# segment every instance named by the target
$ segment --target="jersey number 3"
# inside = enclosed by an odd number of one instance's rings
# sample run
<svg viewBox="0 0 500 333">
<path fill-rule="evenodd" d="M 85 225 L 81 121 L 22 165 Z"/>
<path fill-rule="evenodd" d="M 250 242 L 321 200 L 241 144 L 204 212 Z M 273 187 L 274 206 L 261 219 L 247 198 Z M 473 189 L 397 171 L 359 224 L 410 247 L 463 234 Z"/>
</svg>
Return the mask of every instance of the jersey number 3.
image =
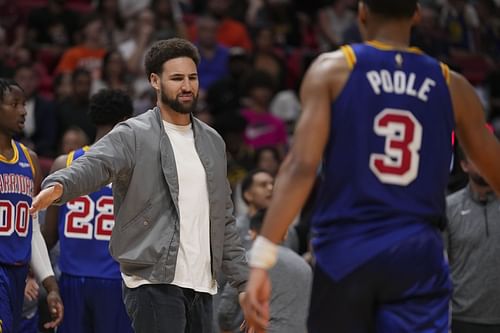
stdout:
<svg viewBox="0 0 500 333">
<path fill-rule="evenodd" d="M 111 235 L 114 224 L 113 207 L 113 198 L 110 196 L 102 196 L 95 202 L 88 196 L 83 196 L 67 203 L 68 212 L 66 213 L 64 231 L 65 236 L 69 238 L 90 239 L 94 237 L 98 240 L 109 240 Z"/>
<path fill-rule="evenodd" d="M 419 153 L 422 141 L 422 126 L 412 113 L 406 110 L 390 109 L 385 109 L 374 118 L 374 130 L 377 135 L 385 137 L 385 154 L 372 153 L 370 157 L 370 168 L 381 182 L 387 184 L 405 186 L 415 180 L 418 174 L 419 162 L 420 158 Z"/>
</svg>

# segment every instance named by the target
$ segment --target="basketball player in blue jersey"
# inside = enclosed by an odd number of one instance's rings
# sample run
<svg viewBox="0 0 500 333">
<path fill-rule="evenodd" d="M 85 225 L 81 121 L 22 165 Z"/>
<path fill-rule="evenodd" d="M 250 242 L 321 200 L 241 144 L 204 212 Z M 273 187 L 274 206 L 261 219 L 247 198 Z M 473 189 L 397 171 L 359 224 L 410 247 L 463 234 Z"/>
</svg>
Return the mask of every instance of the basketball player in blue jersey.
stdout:
<svg viewBox="0 0 500 333">
<path fill-rule="evenodd" d="M 451 289 L 448 268 L 438 227 L 443 225 L 445 213 L 445 195 L 452 149 L 450 138 L 454 127 L 465 151 L 499 195 L 500 192 L 500 144 L 486 128 L 481 104 L 473 89 L 463 77 L 450 71 L 447 66 L 408 46 L 411 26 L 419 17 L 418 0 L 362 0 L 359 4 L 359 21 L 366 43 L 343 47 L 338 51 L 322 55 L 313 63 L 305 77 L 301 90 L 303 112 L 295 133 L 294 144 L 277 177 L 272 201 L 265 219 L 261 235 L 254 244 L 250 261 L 252 269 L 243 302 L 247 323 L 260 332 L 267 326 L 269 313 L 268 304 L 270 286 L 267 271 L 276 261 L 276 245 L 308 196 L 321 161 L 321 182 L 312 222 L 314 251 L 317 259 L 308 324 L 310 333 L 334 332 L 351 333 L 374 332 L 445 333 L 449 327 L 449 305 Z"/>
<path fill-rule="evenodd" d="M 53 321 L 45 324 L 45 328 L 55 328 L 63 318 L 63 307 L 54 275 L 51 268 L 46 246 L 42 237 L 37 219 L 29 214 L 32 198 L 38 191 L 41 179 L 36 155 L 21 144 L 13 140 L 13 136 L 22 132 L 26 115 L 24 91 L 14 80 L 0 78 L 0 333 L 18 333 L 24 297 L 24 292 L 28 270 L 28 265 L 31 264 L 36 275 L 48 292 L 47 300 Z"/>
<path fill-rule="evenodd" d="M 62 274 L 59 281 L 62 296 L 65 306 L 65 317 L 58 330 L 59 333 L 123 333 L 132 332 L 131 324 L 122 301 L 122 281 L 118 263 L 111 257 L 108 248 L 114 222 L 111 183 L 97 191 L 70 201 L 62 206 L 50 206 L 47 211 L 47 219 L 43 233 L 49 248 L 53 247 L 59 239 L 60 247 L 59 267 Z M 96 141 L 105 135 L 119 122 L 132 116 L 133 108 L 131 100 L 124 92 L 116 90 L 102 90 L 91 97 L 89 115 L 97 129 Z M 84 154 L 89 147 L 85 147 L 58 157 L 54 163 L 51 172 L 64 168 Z"/>
</svg>

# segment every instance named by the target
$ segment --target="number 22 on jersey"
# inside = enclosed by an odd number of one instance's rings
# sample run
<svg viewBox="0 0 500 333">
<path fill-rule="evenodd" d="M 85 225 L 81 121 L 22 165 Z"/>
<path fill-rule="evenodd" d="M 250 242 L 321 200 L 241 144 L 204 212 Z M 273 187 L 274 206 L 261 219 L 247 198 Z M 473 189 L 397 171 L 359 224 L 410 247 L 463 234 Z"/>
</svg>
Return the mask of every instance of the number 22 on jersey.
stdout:
<svg viewBox="0 0 500 333">
<path fill-rule="evenodd" d="M 66 213 L 64 231 L 65 236 L 69 238 L 90 239 L 94 238 L 98 240 L 109 240 L 111 235 L 114 224 L 113 207 L 113 198 L 110 196 L 102 196 L 95 202 L 88 196 L 83 196 L 67 203 L 68 212 Z"/>
<path fill-rule="evenodd" d="M 386 108 L 375 117 L 373 127 L 376 134 L 385 138 L 385 149 L 384 154 L 372 153 L 370 157 L 370 168 L 381 182 L 387 184 L 405 186 L 415 180 L 418 174 L 420 156 L 419 151 L 421 147 L 422 139 L 422 127 L 420 123 L 410 111 L 404 110 Z"/>
</svg>

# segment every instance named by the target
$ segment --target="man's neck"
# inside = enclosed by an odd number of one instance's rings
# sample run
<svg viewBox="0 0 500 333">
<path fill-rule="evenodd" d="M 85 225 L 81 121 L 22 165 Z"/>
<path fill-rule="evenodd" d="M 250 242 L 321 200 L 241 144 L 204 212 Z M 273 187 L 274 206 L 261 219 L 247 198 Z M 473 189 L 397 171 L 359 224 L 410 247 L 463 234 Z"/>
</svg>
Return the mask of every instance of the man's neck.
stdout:
<svg viewBox="0 0 500 333">
<path fill-rule="evenodd" d="M 493 191 L 490 186 L 486 185 L 480 185 L 478 184 L 473 181 L 469 181 L 469 185 L 472 192 L 478 199 L 480 201 L 487 201 L 488 197 L 488 195 L 492 193 Z"/>
<path fill-rule="evenodd" d="M 396 21 L 385 22 L 382 24 L 373 23 L 373 26 L 369 28 L 369 32 L 367 34 L 367 40 L 376 40 L 383 43 L 390 45 L 396 48 L 405 48 L 409 47 L 410 43 L 410 35 L 411 23 L 403 23 L 399 21 L 395 20 Z"/>
<path fill-rule="evenodd" d="M 11 136 L 4 133 L 0 133 L 0 154 L 6 158 L 9 159 L 11 158 L 13 153 L 12 144 L 12 138 Z"/>
</svg>

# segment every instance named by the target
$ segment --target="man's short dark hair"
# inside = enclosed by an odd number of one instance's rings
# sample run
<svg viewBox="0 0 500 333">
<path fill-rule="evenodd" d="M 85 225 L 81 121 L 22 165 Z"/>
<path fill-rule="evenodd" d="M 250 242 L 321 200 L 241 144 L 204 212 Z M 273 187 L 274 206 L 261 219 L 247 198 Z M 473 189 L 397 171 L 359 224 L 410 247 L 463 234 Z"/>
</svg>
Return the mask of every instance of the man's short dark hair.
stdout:
<svg viewBox="0 0 500 333">
<path fill-rule="evenodd" d="M 152 46 L 145 56 L 145 68 L 146 74 L 149 80 L 151 74 L 154 73 L 160 75 L 162 71 L 162 67 L 165 62 L 172 59 L 184 57 L 191 58 L 195 63 L 197 67 L 201 59 L 199 53 L 196 47 L 190 42 L 184 39 L 178 38 L 172 38 L 170 39 L 157 41 Z"/>
<path fill-rule="evenodd" d="M 124 91 L 118 90 L 110 90 L 107 89 L 99 91 L 90 98 L 89 116 L 92 122 L 96 125 L 109 125 L 113 126 L 119 122 L 131 117 L 133 113 L 133 107 L 131 99 Z"/>
<path fill-rule="evenodd" d="M 370 10 L 372 12 L 382 16 L 386 18 L 393 18 L 397 19 L 402 18 L 411 18 L 414 14 L 417 8 L 418 0 L 361 0 Z"/>
<path fill-rule="evenodd" d="M 5 93 L 10 91 L 11 90 L 14 85 L 23 91 L 24 91 L 20 85 L 14 80 L 9 78 L 0 78 L 0 101 L 3 101 L 4 99 Z"/>
<path fill-rule="evenodd" d="M 253 184 L 254 180 L 254 176 L 259 173 L 265 173 L 271 175 L 268 171 L 261 169 L 255 169 L 246 174 L 241 183 L 241 193 L 243 200 L 247 205 L 248 203 L 244 194 L 250 189 Z"/>
</svg>

